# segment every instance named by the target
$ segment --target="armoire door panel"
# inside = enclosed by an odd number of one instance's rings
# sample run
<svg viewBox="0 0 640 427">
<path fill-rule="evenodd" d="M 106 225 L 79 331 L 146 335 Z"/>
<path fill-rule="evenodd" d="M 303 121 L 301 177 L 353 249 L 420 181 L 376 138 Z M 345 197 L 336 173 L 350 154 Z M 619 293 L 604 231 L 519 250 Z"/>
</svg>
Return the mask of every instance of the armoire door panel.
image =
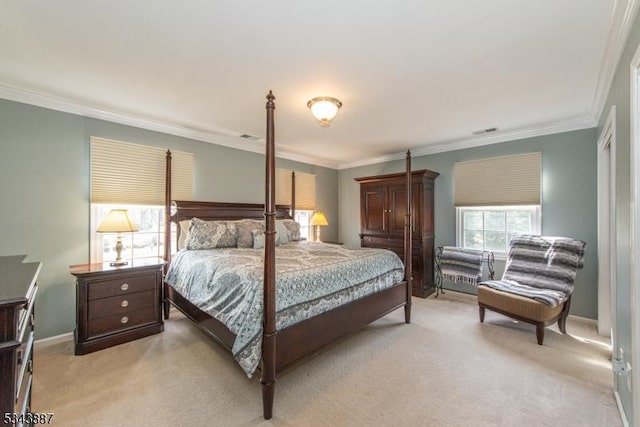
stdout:
<svg viewBox="0 0 640 427">
<path fill-rule="evenodd" d="M 386 188 L 368 188 L 362 195 L 362 206 L 363 210 L 362 221 L 362 230 L 363 234 L 379 234 L 387 232 L 387 217 L 388 215 L 386 205 L 387 193 Z"/>
<path fill-rule="evenodd" d="M 389 230 L 389 234 L 400 235 L 404 235 L 406 206 L 406 187 L 403 185 L 395 185 L 393 186 L 389 186 L 389 207 L 390 213 Z"/>
</svg>

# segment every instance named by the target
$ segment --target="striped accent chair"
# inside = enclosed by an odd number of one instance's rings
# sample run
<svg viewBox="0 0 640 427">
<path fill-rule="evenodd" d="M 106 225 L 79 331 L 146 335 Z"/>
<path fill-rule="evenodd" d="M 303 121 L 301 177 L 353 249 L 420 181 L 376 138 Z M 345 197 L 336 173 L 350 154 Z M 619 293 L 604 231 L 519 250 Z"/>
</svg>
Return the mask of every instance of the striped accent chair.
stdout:
<svg viewBox="0 0 640 427">
<path fill-rule="evenodd" d="M 515 319 L 535 325 L 538 345 L 543 345 L 545 327 L 557 321 L 561 332 L 566 334 L 566 319 L 569 313 L 572 293 L 577 270 L 583 267 L 586 242 L 562 237 L 549 237 L 533 235 L 516 235 L 511 238 L 504 274 L 501 280 L 492 280 L 481 282 L 478 286 L 478 300 L 480 321 L 484 323 L 485 309 L 497 312 Z"/>
</svg>

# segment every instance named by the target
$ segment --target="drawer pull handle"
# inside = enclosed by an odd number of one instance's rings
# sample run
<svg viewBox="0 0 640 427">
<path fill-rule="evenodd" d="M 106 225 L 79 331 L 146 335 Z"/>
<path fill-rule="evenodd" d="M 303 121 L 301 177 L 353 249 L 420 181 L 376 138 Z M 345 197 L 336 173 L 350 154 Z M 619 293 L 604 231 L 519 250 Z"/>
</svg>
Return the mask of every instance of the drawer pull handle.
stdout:
<svg viewBox="0 0 640 427">
<path fill-rule="evenodd" d="M 125 283 L 123 283 L 120 287 L 121 290 L 124 291 L 128 290 L 129 288 L 129 284 Z"/>
<path fill-rule="evenodd" d="M 128 323 L 129 319 L 127 316 L 125 316 L 121 318 L 121 323 L 124 324 Z"/>
<path fill-rule="evenodd" d="M 23 362 L 23 358 L 24 354 L 22 350 L 18 350 L 17 353 L 17 364 L 20 364 L 20 366 Z"/>
<path fill-rule="evenodd" d="M 120 306 L 124 308 L 126 307 L 130 304 L 129 303 L 127 300 L 122 300 L 124 301 L 121 301 L 120 305 L 122 305 Z"/>
</svg>

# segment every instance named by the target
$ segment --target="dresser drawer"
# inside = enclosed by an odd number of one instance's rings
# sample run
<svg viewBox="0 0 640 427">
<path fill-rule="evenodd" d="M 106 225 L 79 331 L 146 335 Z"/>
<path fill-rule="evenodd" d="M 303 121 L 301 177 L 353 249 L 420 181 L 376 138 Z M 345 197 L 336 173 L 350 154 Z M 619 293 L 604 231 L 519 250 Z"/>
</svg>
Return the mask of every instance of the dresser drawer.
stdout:
<svg viewBox="0 0 640 427">
<path fill-rule="evenodd" d="M 23 341 L 25 333 L 33 329 L 34 323 L 34 315 L 35 297 L 37 293 L 38 287 L 34 286 L 30 296 L 25 306 L 19 311 L 17 337 L 18 341 Z"/>
<path fill-rule="evenodd" d="M 139 310 L 144 308 L 156 306 L 160 303 L 159 297 L 156 290 L 151 290 L 142 292 L 128 293 L 122 295 L 95 300 L 91 300 L 88 304 L 89 308 L 88 313 L 90 319 L 96 319 L 102 317 L 113 315 L 123 315 L 127 313 Z"/>
<path fill-rule="evenodd" d="M 395 246 L 395 239 L 390 239 L 386 237 L 382 237 L 364 236 L 362 239 L 362 243 L 364 247 L 372 247 L 387 248 L 392 245 Z"/>
<path fill-rule="evenodd" d="M 16 388 L 15 392 L 16 396 L 16 400 L 19 400 L 20 395 L 24 388 L 26 383 L 29 382 L 33 369 L 32 362 L 32 357 L 34 338 L 34 332 L 32 330 L 27 333 L 24 336 L 23 342 L 16 352 L 16 370 L 15 374 L 16 382 Z"/>
<path fill-rule="evenodd" d="M 88 320 L 88 333 L 89 337 L 93 337 L 104 334 L 116 332 L 132 328 L 146 324 L 159 322 L 159 314 L 160 306 L 159 305 L 121 314 L 106 316 Z"/>
<path fill-rule="evenodd" d="M 18 422 L 15 427 L 21 427 L 25 425 L 33 425 L 25 422 L 28 420 L 29 415 L 26 415 L 31 412 L 31 395 L 33 380 L 32 374 L 29 374 L 28 378 L 25 380 L 23 389 L 20 392 L 16 401 L 14 413 L 21 415 L 26 419 L 24 423 Z"/>
<path fill-rule="evenodd" d="M 152 273 L 137 275 L 129 275 L 125 277 L 107 280 L 93 281 L 88 284 L 88 300 L 92 300 L 115 296 L 125 295 L 136 292 L 155 289 L 156 285 L 156 274 Z"/>
</svg>

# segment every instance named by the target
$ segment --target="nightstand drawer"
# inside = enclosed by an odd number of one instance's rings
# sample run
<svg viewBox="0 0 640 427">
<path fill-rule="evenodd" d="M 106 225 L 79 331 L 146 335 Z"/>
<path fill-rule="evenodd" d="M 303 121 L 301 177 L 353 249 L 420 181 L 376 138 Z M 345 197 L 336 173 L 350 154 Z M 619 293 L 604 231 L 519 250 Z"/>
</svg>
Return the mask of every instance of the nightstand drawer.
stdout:
<svg viewBox="0 0 640 427">
<path fill-rule="evenodd" d="M 94 300 L 114 296 L 123 295 L 146 290 L 153 290 L 156 286 L 157 274 L 144 274 L 140 275 L 129 275 L 125 277 L 108 280 L 95 281 L 88 284 L 88 300 Z"/>
<path fill-rule="evenodd" d="M 159 297 L 155 290 L 141 292 L 129 293 L 122 295 L 89 301 L 89 319 L 96 319 L 102 317 L 114 315 L 120 315 L 149 307 L 153 307 L 159 305 Z"/>
<path fill-rule="evenodd" d="M 129 312 L 125 314 L 112 315 L 88 320 L 88 335 L 91 337 L 103 334 L 115 332 L 146 324 L 154 323 L 158 322 L 160 306 L 155 307 L 150 307 L 139 310 Z"/>
</svg>

